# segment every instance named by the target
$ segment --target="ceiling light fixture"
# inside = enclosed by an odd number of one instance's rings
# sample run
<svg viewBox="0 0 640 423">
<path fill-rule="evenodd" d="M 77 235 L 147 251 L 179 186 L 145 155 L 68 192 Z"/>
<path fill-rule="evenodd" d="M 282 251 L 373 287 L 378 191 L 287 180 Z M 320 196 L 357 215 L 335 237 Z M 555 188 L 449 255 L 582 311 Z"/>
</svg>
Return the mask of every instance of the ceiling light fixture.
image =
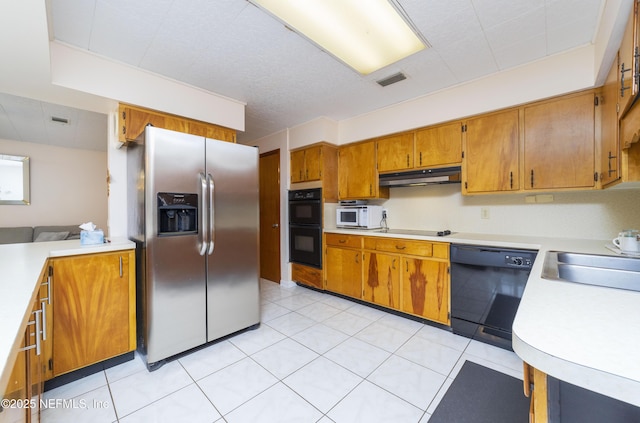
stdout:
<svg viewBox="0 0 640 423">
<path fill-rule="evenodd" d="M 294 1 L 270 0 L 249 0 L 253 3 L 272 14 L 284 23 L 322 48 L 363 75 L 373 72 L 428 47 L 428 43 L 413 26 L 398 4 L 392 4 L 387 0 L 316 0 Z"/>
</svg>

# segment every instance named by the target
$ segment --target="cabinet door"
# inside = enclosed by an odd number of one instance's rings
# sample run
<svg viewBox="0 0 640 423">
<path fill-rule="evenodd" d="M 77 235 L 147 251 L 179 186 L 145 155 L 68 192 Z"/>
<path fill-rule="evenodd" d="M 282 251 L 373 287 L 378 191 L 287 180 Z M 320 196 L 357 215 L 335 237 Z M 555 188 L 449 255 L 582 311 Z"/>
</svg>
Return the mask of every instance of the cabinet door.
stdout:
<svg viewBox="0 0 640 423">
<path fill-rule="evenodd" d="M 617 95 L 619 106 L 619 113 L 622 116 L 630 106 L 631 102 L 638 90 L 638 86 L 633 75 L 638 71 L 635 60 L 636 48 L 638 44 L 636 37 L 637 14 L 638 12 L 638 2 L 634 0 L 619 50 L 617 65 Z"/>
<path fill-rule="evenodd" d="M 290 165 L 291 179 L 291 183 L 303 182 L 305 179 L 305 165 L 304 167 L 305 159 L 305 150 L 298 150 L 290 153 Z"/>
<path fill-rule="evenodd" d="M 355 199 L 376 198 L 378 191 L 378 180 L 376 166 L 376 162 L 375 141 L 343 146 L 339 151 L 339 164 L 338 177 L 339 197 L 342 199 Z"/>
<path fill-rule="evenodd" d="M 321 146 L 316 146 L 305 149 L 304 162 L 305 173 L 304 178 L 307 181 L 317 181 L 321 179 L 322 161 L 322 151 Z"/>
<path fill-rule="evenodd" d="M 330 291 L 357 298 L 361 298 L 362 292 L 362 259 L 360 250 L 326 247 L 326 283 L 325 288 Z"/>
<path fill-rule="evenodd" d="M 28 368 L 27 364 L 28 356 L 28 351 L 19 351 L 12 369 L 11 374 L 4 392 L 0 390 L 0 398 L 8 400 L 26 400 L 30 399 L 29 393 L 27 387 L 30 382 L 28 380 Z M 2 409 L 0 413 L 0 423 L 19 423 L 28 421 L 29 408 L 13 406 Z M 27 340 L 30 336 L 29 334 L 33 332 L 33 329 L 27 328 L 25 335 L 19 346 L 23 348 L 27 346 Z"/>
<path fill-rule="evenodd" d="M 130 327 L 130 302 L 135 300 L 130 298 L 129 273 L 129 255 L 126 251 L 55 259 L 53 263 L 54 283 L 53 290 L 56 307 L 53 325 L 54 347 L 54 375 L 59 375 L 130 351 L 130 331 L 136 329 Z"/>
<path fill-rule="evenodd" d="M 414 167 L 414 133 L 413 132 L 382 138 L 377 141 L 377 167 L 379 172 L 395 171 L 411 169 Z"/>
<path fill-rule="evenodd" d="M 462 131 L 460 122 L 453 123 L 424 129 L 416 131 L 416 167 L 420 168 L 447 165 L 459 164 L 462 159 Z"/>
<path fill-rule="evenodd" d="M 363 300 L 387 307 L 395 309 L 399 308 L 400 286 L 400 255 L 383 254 L 372 252 L 365 252 L 364 257 Z"/>
<path fill-rule="evenodd" d="M 124 111 L 125 115 L 124 122 L 125 127 L 124 131 L 126 140 L 134 140 L 142 133 L 147 125 L 151 124 L 156 127 L 163 128 L 165 127 L 165 116 L 155 113 L 138 110 L 131 108 L 125 108 Z"/>
<path fill-rule="evenodd" d="M 619 179 L 620 150 L 618 124 L 617 103 L 616 105 L 617 96 L 616 65 L 614 64 L 609 73 L 600 93 L 599 99 L 600 119 L 601 123 L 600 128 L 599 140 L 600 144 L 600 180 L 603 187 Z"/>
<path fill-rule="evenodd" d="M 449 324 L 449 285 L 448 266 L 447 262 L 408 257 L 402 257 L 402 311 L 445 324 Z"/>
<path fill-rule="evenodd" d="M 234 130 L 198 121 L 188 120 L 187 124 L 188 128 L 187 132 L 194 135 L 202 136 L 207 138 L 236 143 L 236 133 Z"/>
<path fill-rule="evenodd" d="M 474 193 L 509 191 L 519 189 L 518 154 L 518 110 L 510 110 L 505 112 L 478 117 L 467 121 L 464 165 L 465 177 L 465 193 Z"/>
<path fill-rule="evenodd" d="M 525 189 L 538 189 L 591 187 L 595 186 L 594 175 L 595 170 L 594 119 L 594 97 L 593 92 L 532 105 L 524 108 L 524 151 Z"/>
</svg>

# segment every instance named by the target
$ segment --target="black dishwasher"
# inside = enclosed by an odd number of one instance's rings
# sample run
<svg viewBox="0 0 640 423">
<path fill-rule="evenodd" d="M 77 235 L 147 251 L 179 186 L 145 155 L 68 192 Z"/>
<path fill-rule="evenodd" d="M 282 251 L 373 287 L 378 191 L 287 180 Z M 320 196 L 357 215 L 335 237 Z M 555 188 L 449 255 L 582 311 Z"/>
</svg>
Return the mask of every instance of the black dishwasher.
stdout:
<svg viewBox="0 0 640 423">
<path fill-rule="evenodd" d="M 457 334 L 512 351 L 512 325 L 534 260 L 537 254 L 535 250 L 514 249 L 458 244 L 451 244 L 451 321 L 453 332 Z"/>
</svg>

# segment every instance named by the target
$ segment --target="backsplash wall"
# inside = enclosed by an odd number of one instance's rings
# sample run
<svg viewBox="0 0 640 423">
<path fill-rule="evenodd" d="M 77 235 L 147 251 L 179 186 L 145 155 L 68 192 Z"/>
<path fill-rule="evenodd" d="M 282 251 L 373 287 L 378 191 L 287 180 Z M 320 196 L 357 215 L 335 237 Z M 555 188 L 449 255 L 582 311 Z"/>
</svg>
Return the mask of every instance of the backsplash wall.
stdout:
<svg viewBox="0 0 640 423">
<path fill-rule="evenodd" d="M 551 193 L 554 202 L 529 204 L 525 202 L 525 197 L 532 194 L 514 194 L 471 196 L 462 196 L 459 184 L 420 187 L 406 187 L 390 188 L 390 199 L 371 202 L 383 205 L 388 211 L 388 224 L 390 228 L 426 229 L 431 230 L 449 229 L 456 232 L 467 232 L 572 238 L 611 239 L 623 228 L 633 228 L 640 229 L 640 189 L 611 189 L 603 191 L 591 191 Z M 489 219 L 481 218 L 482 209 L 486 209 Z"/>
</svg>

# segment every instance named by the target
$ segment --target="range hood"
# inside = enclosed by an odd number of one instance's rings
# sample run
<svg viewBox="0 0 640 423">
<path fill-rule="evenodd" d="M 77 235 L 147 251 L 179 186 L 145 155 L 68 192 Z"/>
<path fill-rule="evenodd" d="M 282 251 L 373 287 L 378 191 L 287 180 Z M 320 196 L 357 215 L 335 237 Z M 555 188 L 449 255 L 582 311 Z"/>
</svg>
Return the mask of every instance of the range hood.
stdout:
<svg viewBox="0 0 640 423">
<path fill-rule="evenodd" d="M 460 183 L 460 166 L 433 169 L 427 169 L 410 171 L 384 174 L 379 174 L 379 186 L 396 187 L 421 186 L 437 184 Z"/>
</svg>

